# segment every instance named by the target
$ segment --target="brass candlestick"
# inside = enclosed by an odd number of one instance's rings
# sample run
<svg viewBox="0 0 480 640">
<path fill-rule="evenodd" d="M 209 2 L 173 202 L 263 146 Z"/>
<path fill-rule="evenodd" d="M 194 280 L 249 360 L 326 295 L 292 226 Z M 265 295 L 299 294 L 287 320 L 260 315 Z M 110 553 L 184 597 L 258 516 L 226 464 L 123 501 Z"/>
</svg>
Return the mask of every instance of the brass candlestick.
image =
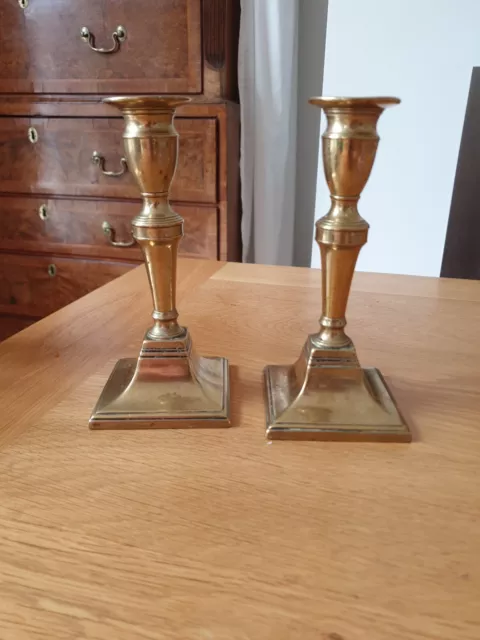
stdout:
<svg viewBox="0 0 480 640">
<path fill-rule="evenodd" d="M 345 313 L 351 284 L 359 251 L 367 241 L 368 225 L 357 212 L 357 202 L 371 172 L 379 139 L 376 129 L 377 120 L 385 108 L 400 102 L 397 98 L 311 98 L 310 103 L 324 108 L 327 119 L 327 127 L 322 139 L 324 168 L 332 203 L 330 211 L 316 223 L 316 240 L 320 247 L 322 267 L 322 313 L 319 332 L 309 336 L 299 359 L 293 366 L 269 366 L 264 370 L 267 398 L 267 438 L 274 439 L 330 440 L 411 441 L 411 434 L 400 414 L 381 374 L 377 369 L 361 369 L 354 346 L 343 330 L 346 324 Z"/>
<path fill-rule="evenodd" d="M 183 234 L 183 219 L 170 207 L 168 193 L 176 169 L 178 150 L 178 135 L 173 122 L 176 107 L 185 104 L 190 99 L 179 97 L 142 96 L 111 98 L 104 100 L 120 109 L 125 119 L 124 142 L 128 166 L 138 183 L 144 203 L 141 212 L 132 221 L 133 235 L 143 252 L 154 304 L 153 325 L 146 333 L 138 359 L 122 359 L 116 365 L 103 391 L 90 419 L 90 428 L 151 428 L 222 427 L 229 426 L 229 378 L 228 361 L 224 358 L 199 357 L 193 352 L 189 331 L 177 323 L 178 312 L 175 308 L 177 248 Z"/>
</svg>

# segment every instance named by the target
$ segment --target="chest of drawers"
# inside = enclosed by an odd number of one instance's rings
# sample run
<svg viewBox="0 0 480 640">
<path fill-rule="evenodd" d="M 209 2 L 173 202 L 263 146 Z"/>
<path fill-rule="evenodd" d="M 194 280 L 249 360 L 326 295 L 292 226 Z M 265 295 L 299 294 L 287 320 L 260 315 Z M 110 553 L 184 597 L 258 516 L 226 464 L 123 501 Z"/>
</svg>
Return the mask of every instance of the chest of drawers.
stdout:
<svg viewBox="0 0 480 640">
<path fill-rule="evenodd" d="M 192 102 L 180 109 L 175 123 L 180 135 L 179 163 L 171 193 L 173 204 L 185 220 L 185 236 L 179 249 L 182 256 L 235 260 L 240 259 L 239 154 L 239 113 L 236 74 L 240 0 L 17 0 L 5 0 L 0 3 L 0 340 L 141 263 L 141 253 L 131 240 L 130 222 L 140 206 L 139 195 L 123 155 L 123 120 L 115 110 L 101 102 L 106 95 L 171 93 L 191 96 Z"/>
</svg>

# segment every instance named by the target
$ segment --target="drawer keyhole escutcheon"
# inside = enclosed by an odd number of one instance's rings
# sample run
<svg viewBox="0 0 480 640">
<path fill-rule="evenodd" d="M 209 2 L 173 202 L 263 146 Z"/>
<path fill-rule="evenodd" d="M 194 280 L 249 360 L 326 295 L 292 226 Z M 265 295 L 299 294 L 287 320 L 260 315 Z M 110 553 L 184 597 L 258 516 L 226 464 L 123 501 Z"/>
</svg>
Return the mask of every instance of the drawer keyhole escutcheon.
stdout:
<svg viewBox="0 0 480 640">
<path fill-rule="evenodd" d="M 28 137 L 29 141 L 33 144 L 37 143 L 38 139 L 38 134 L 37 130 L 33 127 L 30 127 L 28 130 Z"/>
<path fill-rule="evenodd" d="M 44 204 L 43 204 L 39 207 L 38 214 L 40 218 L 40 219 L 44 221 L 48 219 L 48 213 L 47 206 Z"/>
<path fill-rule="evenodd" d="M 56 274 L 57 273 L 57 269 L 56 265 L 52 264 L 51 263 L 48 267 L 47 271 L 49 276 L 53 278 Z"/>
<path fill-rule="evenodd" d="M 27 8 L 29 4 L 29 0 L 18 0 L 18 2 L 19 6 L 23 9 L 25 9 Z"/>
</svg>

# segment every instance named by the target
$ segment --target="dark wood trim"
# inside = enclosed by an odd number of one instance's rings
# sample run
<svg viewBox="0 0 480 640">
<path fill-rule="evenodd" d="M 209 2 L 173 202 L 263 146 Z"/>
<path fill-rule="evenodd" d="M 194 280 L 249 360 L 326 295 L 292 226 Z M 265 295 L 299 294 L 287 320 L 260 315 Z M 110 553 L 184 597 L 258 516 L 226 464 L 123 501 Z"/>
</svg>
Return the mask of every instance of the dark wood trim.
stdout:
<svg viewBox="0 0 480 640">
<path fill-rule="evenodd" d="M 241 261 L 241 228 L 240 221 L 241 217 L 239 161 L 240 153 L 240 127 L 239 123 L 240 113 L 239 105 L 230 102 L 218 117 L 219 139 L 217 176 L 219 176 L 219 215 L 220 219 L 219 230 L 219 256 L 221 260 Z M 229 213 L 233 210 L 238 213 L 234 216 Z"/>
<path fill-rule="evenodd" d="M 226 11 L 225 0 L 203 0 L 203 13 L 202 17 L 203 29 L 204 55 L 205 62 L 213 69 L 220 70 L 224 68 L 225 62 L 225 49 Z"/>
<path fill-rule="evenodd" d="M 471 81 L 458 159 L 451 204 L 441 271 L 441 277 L 448 277 L 470 279 L 480 279 L 480 67 L 475 67 L 472 72 Z"/>
<path fill-rule="evenodd" d="M 202 15 L 202 31 L 204 67 L 203 88 L 204 98 L 222 97 L 235 102 L 239 102 L 238 81 L 238 45 L 240 29 L 240 0 L 203 0 Z"/>
</svg>

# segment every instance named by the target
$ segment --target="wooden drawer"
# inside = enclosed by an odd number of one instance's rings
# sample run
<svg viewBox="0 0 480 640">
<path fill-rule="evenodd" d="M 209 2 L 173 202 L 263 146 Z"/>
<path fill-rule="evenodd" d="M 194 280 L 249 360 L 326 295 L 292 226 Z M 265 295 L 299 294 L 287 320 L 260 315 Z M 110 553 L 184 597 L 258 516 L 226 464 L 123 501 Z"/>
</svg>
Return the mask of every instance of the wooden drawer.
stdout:
<svg viewBox="0 0 480 640">
<path fill-rule="evenodd" d="M 17 316 L 0 316 L 0 342 L 15 334 L 33 324 L 37 320 L 36 318 Z"/>
<path fill-rule="evenodd" d="M 54 256 L 36 256 L 0 254 L 0 314 L 31 316 L 42 316 L 47 315 L 85 295 L 93 290 L 139 265 L 117 262 L 109 262 L 80 259 L 71 259 Z"/>
<path fill-rule="evenodd" d="M 131 220 L 139 212 L 141 205 L 140 201 L 134 202 L 100 200 L 79 200 L 52 198 L 0 196 L 0 250 L 15 252 L 20 251 L 36 253 L 70 254 L 95 257 L 128 260 L 142 260 L 142 255 L 138 246 L 131 248 L 120 248 L 111 246 L 103 230 L 102 224 L 107 221 L 114 231 L 114 240 L 124 242 L 131 240 Z M 185 218 L 185 236 L 180 245 L 180 256 L 218 259 L 218 216 L 216 207 L 197 207 L 189 205 L 176 205 L 175 210 Z"/>
<path fill-rule="evenodd" d="M 200 0 L 25 0 L 26 8 L 22 9 L 18 0 L 1 0 L 0 5 L 0 23 L 3 31 L 0 40 L 0 93 L 105 93 L 198 93 L 202 92 Z M 95 37 L 95 47 L 108 49 L 114 44 L 112 34 L 119 25 L 125 28 L 126 36 L 116 52 L 108 55 L 94 52 L 81 36 L 81 29 L 86 26 Z"/>
<path fill-rule="evenodd" d="M 11 193 L 37 193 L 118 198 L 139 198 L 139 191 L 129 170 L 119 177 L 104 176 L 98 165 L 92 164 L 92 155 L 95 150 L 105 158 L 105 170 L 118 171 L 122 166 L 120 161 L 124 153 L 122 136 L 124 125 L 122 118 L 51 118 L 2 117 L 0 121 L 0 191 Z M 217 138 L 215 118 L 177 118 L 175 122 L 180 135 L 179 154 L 179 163 L 171 191 L 172 200 L 186 202 L 217 203 Z"/>
</svg>

